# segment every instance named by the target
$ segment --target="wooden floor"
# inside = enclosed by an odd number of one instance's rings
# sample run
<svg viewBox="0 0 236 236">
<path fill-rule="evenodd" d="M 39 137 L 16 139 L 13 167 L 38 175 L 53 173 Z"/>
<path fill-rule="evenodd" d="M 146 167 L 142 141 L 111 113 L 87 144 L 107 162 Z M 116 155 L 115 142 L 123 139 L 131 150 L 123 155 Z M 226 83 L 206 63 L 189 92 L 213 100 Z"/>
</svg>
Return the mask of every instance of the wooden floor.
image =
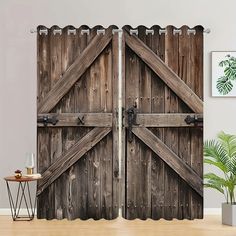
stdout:
<svg viewBox="0 0 236 236">
<path fill-rule="evenodd" d="M 155 236 L 214 236 L 236 236 L 236 227 L 225 226 L 221 225 L 220 216 L 206 216 L 204 220 L 198 220 L 190 221 L 186 220 L 182 221 L 175 220 L 171 221 L 166 221 L 162 220 L 158 221 L 148 220 L 144 221 L 138 220 L 129 221 L 119 218 L 115 220 L 109 221 L 102 220 L 98 221 L 90 220 L 85 221 L 77 220 L 73 221 L 61 220 L 63 221 L 55 220 L 50 221 L 42 220 L 35 220 L 31 222 L 13 222 L 9 216 L 0 216 L 0 236 L 63 236 L 61 235 L 70 236 L 74 235 L 79 236 Z"/>
</svg>

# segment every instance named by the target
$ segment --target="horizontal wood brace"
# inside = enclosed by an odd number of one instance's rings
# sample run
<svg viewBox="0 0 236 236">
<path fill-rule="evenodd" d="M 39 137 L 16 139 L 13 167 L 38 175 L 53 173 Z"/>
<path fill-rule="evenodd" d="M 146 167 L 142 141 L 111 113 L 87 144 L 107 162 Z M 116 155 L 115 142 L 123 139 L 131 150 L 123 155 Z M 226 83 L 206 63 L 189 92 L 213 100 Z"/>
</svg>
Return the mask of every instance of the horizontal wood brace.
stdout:
<svg viewBox="0 0 236 236">
<path fill-rule="evenodd" d="M 189 113 L 149 113 L 144 114 L 146 113 L 139 114 L 141 113 L 137 113 L 136 124 L 133 124 L 133 127 L 194 127 L 194 125 L 193 123 L 189 124 L 187 124 L 185 120 L 188 115 L 190 116 L 194 116 L 199 118 L 203 118 L 203 114 Z M 127 120 L 125 126 L 128 127 Z"/>
<path fill-rule="evenodd" d="M 59 121 L 54 125 L 52 124 L 48 124 L 47 127 L 63 127 L 67 126 L 69 127 L 74 126 L 95 127 L 112 127 L 112 113 L 58 113 L 60 114 L 52 113 L 48 113 L 46 114 L 39 114 L 38 116 L 38 120 L 43 117 L 47 117 L 49 118 L 54 117 Z M 42 123 L 38 123 L 37 126 L 40 127 L 44 127 L 46 126 Z"/>
</svg>

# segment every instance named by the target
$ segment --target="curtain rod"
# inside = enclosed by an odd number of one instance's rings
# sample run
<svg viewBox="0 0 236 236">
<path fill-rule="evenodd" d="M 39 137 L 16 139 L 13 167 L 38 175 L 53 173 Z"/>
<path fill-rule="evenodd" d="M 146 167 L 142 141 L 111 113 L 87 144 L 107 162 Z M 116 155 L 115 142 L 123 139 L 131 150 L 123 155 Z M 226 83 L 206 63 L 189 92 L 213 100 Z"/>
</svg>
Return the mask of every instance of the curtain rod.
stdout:
<svg viewBox="0 0 236 236">
<path fill-rule="evenodd" d="M 40 29 L 39 32 L 40 36 L 42 34 L 48 35 L 48 29 Z M 182 30 L 180 29 L 173 29 L 173 33 L 174 35 L 177 34 L 181 35 L 182 34 Z M 85 34 L 89 35 L 90 34 L 90 30 L 88 29 L 84 29 L 80 31 L 82 35 Z M 75 35 L 76 33 L 76 29 L 68 29 L 67 31 L 68 35 L 73 34 Z M 54 29 L 53 32 L 54 36 L 56 34 L 62 34 L 62 29 Z M 138 29 L 130 29 L 130 33 L 131 35 L 134 34 L 138 35 Z M 151 34 L 153 35 L 154 34 L 154 30 L 152 29 L 146 29 L 146 35 Z M 187 34 L 196 34 L 196 30 L 194 29 L 188 29 L 187 32 Z M 165 34 L 167 34 L 167 31 L 164 27 L 163 29 L 159 29 L 159 33 L 160 35 L 164 33 Z M 105 34 L 105 29 L 98 29 L 97 32 L 97 34 Z M 121 32 L 124 30 L 120 29 L 113 29 L 112 32 L 115 33 Z M 208 28 L 207 28 L 202 31 L 207 34 L 208 34 L 212 31 Z M 31 28 L 30 33 L 36 33 L 38 32 L 36 29 L 32 29 Z"/>
</svg>

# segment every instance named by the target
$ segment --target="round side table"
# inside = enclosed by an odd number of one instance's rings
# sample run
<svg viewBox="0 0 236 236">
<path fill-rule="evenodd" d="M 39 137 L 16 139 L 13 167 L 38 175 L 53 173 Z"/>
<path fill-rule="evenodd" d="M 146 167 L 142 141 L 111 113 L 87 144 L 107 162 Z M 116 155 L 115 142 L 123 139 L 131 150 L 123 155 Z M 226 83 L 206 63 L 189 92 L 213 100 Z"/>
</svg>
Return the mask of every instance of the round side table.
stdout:
<svg viewBox="0 0 236 236">
<path fill-rule="evenodd" d="M 25 221 L 30 221 L 34 219 L 36 206 L 36 196 L 33 204 L 33 199 L 32 199 L 29 186 L 29 182 L 36 181 L 40 179 L 41 178 L 34 178 L 23 176 L 22 177 L 18 179 L 13 176 L 9 176 L 4 178 L 5 182 L 6 180 L 7 189 L 9 200 L 11 212 L 12 217 L 13 221 L 20 221 L 18 220 Z M 10 187 L 10 182 L 18 184 L 16 198 L 14 201 L 13 196 Z M 24 216 L 21 216 L 20 213 L 21 206 L 23 201 L 24 201 L 28 215 Z"/>
</svg>

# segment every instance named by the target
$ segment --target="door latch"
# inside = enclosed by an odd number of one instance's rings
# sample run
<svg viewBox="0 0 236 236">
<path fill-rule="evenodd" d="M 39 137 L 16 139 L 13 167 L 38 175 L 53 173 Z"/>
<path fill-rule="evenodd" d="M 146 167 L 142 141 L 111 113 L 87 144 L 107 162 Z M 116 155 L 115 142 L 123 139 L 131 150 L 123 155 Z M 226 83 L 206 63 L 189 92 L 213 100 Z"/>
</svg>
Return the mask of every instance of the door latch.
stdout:
<svg viewBox="0 0 236 236">
<path fill-rule="evenodd" d="M 138 125 L 136 120 L 137 118 L 137 108 L 138 107 L 134 106 L 132 107 L 127 110 L 128 120 L 128 141 L 131 142 L 133 141 L 133 137 L 132 128 L 133 125 Z"/>
</svg>

